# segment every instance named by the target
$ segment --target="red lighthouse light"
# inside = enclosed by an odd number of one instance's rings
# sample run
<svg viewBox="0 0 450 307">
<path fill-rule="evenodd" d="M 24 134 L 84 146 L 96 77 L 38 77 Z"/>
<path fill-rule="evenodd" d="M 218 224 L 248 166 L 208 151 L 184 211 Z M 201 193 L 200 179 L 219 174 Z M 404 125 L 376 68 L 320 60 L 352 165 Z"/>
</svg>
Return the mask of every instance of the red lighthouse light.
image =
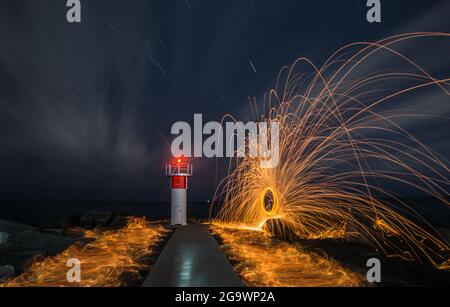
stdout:
<svg viewBox="0 0 450 307">
<path fill-rule="evenodd" d="M 175 176 L 171 177 L 171 188 L 174 189 L 186 189 L 187 187 L 187 177 L 185 176 Z"/>
</svg>

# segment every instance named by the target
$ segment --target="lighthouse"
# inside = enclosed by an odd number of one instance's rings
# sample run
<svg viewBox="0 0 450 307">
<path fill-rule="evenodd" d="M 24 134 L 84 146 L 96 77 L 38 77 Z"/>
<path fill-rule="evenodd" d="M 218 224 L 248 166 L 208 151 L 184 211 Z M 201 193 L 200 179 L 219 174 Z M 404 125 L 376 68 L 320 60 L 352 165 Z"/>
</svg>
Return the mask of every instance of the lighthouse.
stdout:
<svg viewBox="0 0 450 307">
<path fill-rule="evenodd" d="M 171 190 L 171 225 L 187 225 L 187 197 L 188 177 L 192 176 L 192 171 L 193 169 L 191 164 L 182 158 L 177 158 L 175 161 L 166 165 L 166 176 L 170 178 Z"/>
</svg>

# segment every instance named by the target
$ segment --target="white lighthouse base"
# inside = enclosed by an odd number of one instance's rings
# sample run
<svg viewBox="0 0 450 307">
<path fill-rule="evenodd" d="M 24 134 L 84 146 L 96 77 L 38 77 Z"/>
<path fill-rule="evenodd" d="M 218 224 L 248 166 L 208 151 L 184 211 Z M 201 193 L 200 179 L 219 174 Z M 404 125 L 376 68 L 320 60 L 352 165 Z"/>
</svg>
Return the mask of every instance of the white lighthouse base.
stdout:
<svg viewBox="0 0 450 307">
<path fill-rule="evenodd" d="M 171 192 L 171 225 L 187 225 L 187 217 L 186 219 L 187 213 L 187 190 L 185 189 L 172 189 Z"/>
</svg>

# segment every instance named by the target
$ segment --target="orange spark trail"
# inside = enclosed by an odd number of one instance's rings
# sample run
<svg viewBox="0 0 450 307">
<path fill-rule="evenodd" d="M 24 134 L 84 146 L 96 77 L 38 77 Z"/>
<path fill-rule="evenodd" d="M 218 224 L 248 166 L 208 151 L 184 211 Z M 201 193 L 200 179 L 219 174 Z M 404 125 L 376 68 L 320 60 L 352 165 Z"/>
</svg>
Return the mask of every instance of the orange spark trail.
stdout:
<svg viewBox="0 0 450 307">
<path fill-rule="evenodd" d="M 250 229 L 258 229 L 269 219 L 276 219 L 281 233 L 286 229 L 300 238 L 344 237 L 350 232 L 368 242 L 381 253 L 430 264 L 441 269 L 448 269 L 450 245 L 433 226 L 413 209 L 410 202 L 395 193 L 393 186 L 399 186 L 438 201 L 445 210 L 450 210 L 450 171 L 447 159 L 437 154 L 401 125 L 403 120 L 431 118 L 450 123 L 450 119 L 439 114 L 415 114 L 413 110 L 395 109 L 395 103 L 406 96 L 411 103 L 415 103 L 413 93 L 431 91 L 450 102 L 450 76 L 438 79 L 401 52 L 410 40 L 431 39 L 449 41 L 450 33 L 418 32 L 394 36 L 374 43 L 358 42 L 338 50 L 319 68 L 306 58 L 301 58 L 280 72 L 276 86 L 265 95 L 263 114 L 255 114 L 257 118 L 278 123 L 280 132 L 279 163 L 274 169 L 262 169 L 258 158 L 247 157 L 230 160 L 229 174 L 218 187 L 214 201 L 221 208 L 216 218 L 223 223 L 245 225 Z M 245 137 L 247 146 L 259 147 L 251 138 Z M 259 156 L 268 156 L 264 151 Z"/>
<path fill-rule="evenodd" d="M 53 257 L 49 257 L 40 262 L 36 262 L 25 272 L 21 275 L 0 285 L 2 287 L 116 287 L 121 286 L 125 283 L 121 278 L 125 272 L 129 276 L 137 278 L 140 270 L 148 269 L 150 265 L 139 262 L 139 258 L 150 255 L 154 247 L 170 232 L 162 226 L 150 226 L 146 219 L 133 218 L 128 221 L 128 225 L 124 228 L 116 231 L 94 232 L 88 232 L 87 236 L 96 239 L 86 245 L 74 244 L 63 252 Z M 81 261 L 81 283 L 70 283 L 67 279 L 67 272 L 70 268 L 66 266 L 67 260 L 75 257 Z"/>
<path fill-rule="evenodd" d="M 274 240 L 267 233 L 241 229 L 229 228 L 223 225 L 216 224 L 211 227 L 212 232 L 223 240 L 224 246 L 224 251 L 230 259 L 238 262 L 235 268 L 247 286 L 254 287 L 356 287 L 365 285 L 362 276 L 349 270 L 333 260 L 305 250 L 297 244 L 292 244 Z"/>
</svg>

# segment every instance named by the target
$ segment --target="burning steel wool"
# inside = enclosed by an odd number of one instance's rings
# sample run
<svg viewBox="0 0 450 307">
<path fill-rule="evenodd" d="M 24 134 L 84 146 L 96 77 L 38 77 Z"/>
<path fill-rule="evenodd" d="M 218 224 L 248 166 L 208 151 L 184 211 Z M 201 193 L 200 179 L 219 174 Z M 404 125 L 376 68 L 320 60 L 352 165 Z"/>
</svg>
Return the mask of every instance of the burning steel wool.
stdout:
<svg viewBox="0 0 450 307">
<path fill-rule="evenodd" d="M 21 275 L 0 285 L 4 287 L 112 287 L 122 286 L 124 282 L 121 278 L 124 274 L 134 277 L 139 276 L 139 271 L 148 268 L 148 264 L 140 263 L 139 258 L 150 255 L 154 246 L 166 236 L 169 231 L 161 226 L 151 226 L 144 218 L 133 218 L 128 221 L 128 225 L 124 228 L 116 231 L 89 231 L 84 235 L 95 240 L 85 245 L 75 244 L 63 252 L 53 257 L 49 257 L 40 262 L 36 262 L 25 272 Z M 67 279 L 67 259 L 76 258 L 81 261 L 81 283 L 70 283 Z"/>
<path fill-rule="evenodd" d="M 231 228 L 226 225 L 215 224 L 211 228 L 212 232 L 223 240 L 225 252 L 230 259 L 239 263 L 235 267 L 243 280 L 248 286 L 259 287 L 343 287 L 364 286 L 363 276 L 343 267 L 336 261 L 306 250 L 296 244 L 273 240 L 270 235 L 262 231 Z"/>
<path fill-rule="evenodd" d="M 392 186 L 401 185 L 438 201 L 447 211 L 449 205 L 450 175 L 448 162 L 420 141 L 400 124 L 405 121 L 425 117 L 448 122 L 448 118 L 416 113 L 412 107 L 395 109 L 394 102 L 404 99 L 411 105 L 422 90 L 432 91 L 449 102 L 449 78 L 439 79 L 433 77 L 411 59 L 399 52 L 412 40 L 449 40 L 450 33 L 420 33 L 393 36 L 375 43 L 356 42 L 337 51 L 319 68 L 305 58 L 298 59 L 292 66 L 282 69 L 275 88 L 266 95 L 262 117 L 269 122 L 279 122 L 279 162 L 277 167 L 270 169 L 261 168 L 258 158 L 244 157 L 231 161 L 229 176 L 221 183 L 214 200 L 223 204 L 217 216 L 219 221 L 231 224 L 244 224 L 248 228 L 260 229 L 267 220 L 276 220 L 277 232 L 288 231 L 301 238 L 334 238 L 355 234 L 371 244 L 381 253 L 430 264 L 443 269 L 448 269 L 449 245 L 427 221 L 414 211 L 409 202 L 395 194 Z M 226 236 L 225 240 L 235 243 L 239 240 Z M 269 255 L 265 261 L 278 265 Z M 259 251 L 255 247 L 249 254 Z M 247 271 L 247 280 L 252 275 Z"/>
</svg>

